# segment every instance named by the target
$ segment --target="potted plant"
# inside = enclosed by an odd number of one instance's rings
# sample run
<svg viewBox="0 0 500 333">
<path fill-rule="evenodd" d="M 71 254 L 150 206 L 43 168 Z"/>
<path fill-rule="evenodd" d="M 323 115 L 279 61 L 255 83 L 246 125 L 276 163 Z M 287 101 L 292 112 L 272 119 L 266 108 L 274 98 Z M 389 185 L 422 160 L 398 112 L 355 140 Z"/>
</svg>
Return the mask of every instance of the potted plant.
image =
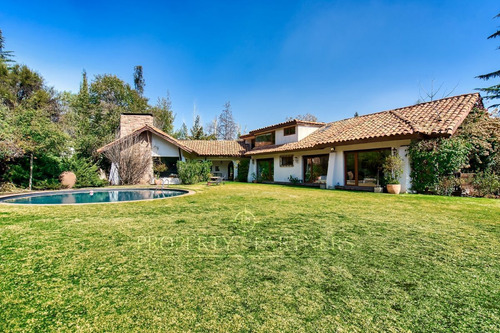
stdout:
<svg viewBox="0 0 500 333">
<path fill-rule="evenodd" d="M 403 169 L 403 162 L 401 158 L 400 158 L 398 154 L 393 154 L 386 158 L 382 167 L 384 172 L 388 192 L 392 194 L 399 194 L 401 190 L 401 186 L 399 182 L 399 177 L 401 176 Z"/>
</svg>

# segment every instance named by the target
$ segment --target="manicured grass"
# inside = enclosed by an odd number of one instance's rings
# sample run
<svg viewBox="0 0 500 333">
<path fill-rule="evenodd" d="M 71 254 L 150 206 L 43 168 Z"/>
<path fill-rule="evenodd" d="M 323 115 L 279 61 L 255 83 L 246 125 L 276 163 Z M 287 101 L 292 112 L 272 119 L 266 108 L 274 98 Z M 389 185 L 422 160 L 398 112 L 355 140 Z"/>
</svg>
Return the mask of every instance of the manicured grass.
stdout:
<svg viewBox="0 0 500 333">
<path fill-rule="evenodd" d="M 36 207 L 0 206 L 0 331 L 112 331 L 317 332 L 368 332 L 372 331 L 415 332 L 491 332 L 500 330 L 500 200 L 345 192 L 267 185 L 235 183 L 210 187 L 200 185 L 188 187 L 197 191 L 195 195 L 155 201 L 99 205 Z"/>
</svg>

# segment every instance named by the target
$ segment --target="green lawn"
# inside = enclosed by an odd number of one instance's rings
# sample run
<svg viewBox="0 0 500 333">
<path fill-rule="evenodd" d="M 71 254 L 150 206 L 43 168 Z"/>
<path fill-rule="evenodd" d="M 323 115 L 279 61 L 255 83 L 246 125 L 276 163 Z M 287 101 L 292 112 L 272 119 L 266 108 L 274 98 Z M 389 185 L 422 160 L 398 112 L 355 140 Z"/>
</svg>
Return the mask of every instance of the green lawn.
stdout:
<svg viewBox="0 0 500 333">
<path fill-rule="evenodd" d="M 196 195 L 153 201 L 116 204 L 48 207 L 27 207 L 0 205 L 0 331 L 96 331 L 289 332 L 368 332 L 372 331 L 415 332 L 491 332 L 500 330 L 500 200 L 348 192 L 266 185 L 233 183 L 209 188 L 203 185 L 188 187 L 197 191 Z"/>
</svg>

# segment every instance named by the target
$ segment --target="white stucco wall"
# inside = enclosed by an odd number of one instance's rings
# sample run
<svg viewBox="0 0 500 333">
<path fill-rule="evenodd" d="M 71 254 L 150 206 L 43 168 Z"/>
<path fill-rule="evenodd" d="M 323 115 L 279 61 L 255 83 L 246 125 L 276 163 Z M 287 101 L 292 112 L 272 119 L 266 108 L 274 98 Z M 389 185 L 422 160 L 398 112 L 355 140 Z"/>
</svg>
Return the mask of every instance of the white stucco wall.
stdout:
<svg viewBox="0 0 500 333">
<path fill-rule="evenodd" d="M 344 158 L 344 152 L 347 151 L 372 149 L 383 148 L 396 148 L 400 157 L 403 159 L 403 173 L 400 179 L 402 187 L 402 192 L 406 192 L 411 187 L 409 174 L 410 172 L 410 165 L 408 157 L 406 155 L 406 147 L 410 144 L 411 140 L 399 140 L 395 141 L 390 141 L 361 144 L 340 146 L 335 147 L 335 157 L 330 157 L 334 162 L 333 170 L 329 163 L 329 172 L 331 169 L 332 174 L 327 177 L 327 187 L 332 188 L 337 185 L 343 186 L 345 181 Z"/>
<path fill-rule="evenodd" d="M 179 148 L 158 136 L 154 134 L 152 136 L 152 156 L 173 157 L 179 157 Z"/>
<path fill-rule="evenodd" d="M 381 148 L 396 148 L 403 161 L 403 172 L 400 181 L 403 193 L 409 190 L 411 186 L 410 171 L 410 162 L 406 152 L 407 148 L 411 140 L 398 140 L 396 141 L 389 141 L 350 145 L 340 146 L 336 146 L 333 153 L 330 148 L 315 150 L 287 153 L 273 154 L 253 156 L 252 160 L 270 158 L 274 158 L 274 180 L 277 182 L 288 182 L 290 175 L 303 180 L 303 156 L 321 154 L 329 154 L 329 159 L 327 179 L 327 188 L 333 188 L 337 185 L 343 186 L 345 181 L 344 172 L 344 151 L 376 149 Z M 294 155 L 294 163 L 293 167 L 280 167 L 279 162 L 279 157 L 283 155 Z M 248 181 L 252 181 L 251 173 L 257 173 L 257 163 L 251 161 L 250 165 Z"/>
<path fill-rule="evenodd" d="M 323 154 L 327 154 L 330 152 L 330 148 L 326 148 L 328 149 L 312 150 L 308 151 L 292 152 L 270 155 L 262 155 L 254 156 L 253 159 L 264 159 L 273 158 L 274 162 L 274 182 L 289 182 L 289 176 L 291 175 L 303 181 L 303 156 L 312 155 Z M 280 156 L 284 156 L 287 155 L 293 155 L 293 166 L 285 167 L 280 167 Z M 250 164 L 249 177 L 249 181 L 252 181 L 251 174 L 253 172 L 257 172 L 256 162 L 252 163 L 252 160 Z"/>
<path fill-rule="evenodd" d="M 318 129 L 318 127 L 304 126 L 298 126 L 298 141 L 299 141 L 311 134 Z"/>
<path fill-rule="evenodd" d="M 280 128 L 275 131 L 275 143 L 278 145 L 293 142 L 297 142 L 298 140 L 298 132 L 297 127 L 295 133 L 296 134 L 284 136 L 284 128 Z"/>
</svg>

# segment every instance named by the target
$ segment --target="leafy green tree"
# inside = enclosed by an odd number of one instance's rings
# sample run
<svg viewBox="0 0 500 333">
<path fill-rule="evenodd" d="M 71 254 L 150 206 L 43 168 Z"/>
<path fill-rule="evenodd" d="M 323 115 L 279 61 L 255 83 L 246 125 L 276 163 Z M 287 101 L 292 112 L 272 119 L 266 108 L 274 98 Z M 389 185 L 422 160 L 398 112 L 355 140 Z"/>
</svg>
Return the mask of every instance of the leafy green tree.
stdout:
<svg viewBox="0 0 500 333">
<path fill-rule="evenodd" d="M 500 84 L 498 84 L 485 88 L 481 88 L 477 89 L 487 94 L 483 98 L 490 100 L 495 100 L 500 98 Z M 482 75 L 477 76 L 478 79 L 488 80 L 500 77 L 500 70 L 492 72 Z M 487 39 L 491 39 L 495 38 L 500 37 L 500 30 L 497 30 L 496 32 L 490 35 Z M 500 106 L 498 103 L 490 106 L 492 108 Z M 500 13 L 494 17 L 496 18 L 500 18 Z"/>
<path fill-rule="evenodd" d="M 113 140 L 116 136 L 120 121 L 120 114 L 124 112 L 132 112 L 139 113 L 148 112 L 149 108 L 148 101 L 129 85 L 114 75 L 97 75 L 89 86 L 86 74 L 84 71 L 79 93 L 73 100 L 71 107 L 72 111 L 72 118 L 74 121 L 74 138 L 76 151 L 81 157 L 86 158 L 92 157 L 94 161 L 98 161 L 99 157 L 95 150 Z"/>
<path fill-rule="evenodd" d="M 469 158 L 469 171 L 477 173 L 483 171 L 492 170 L 500 173 L 500 118 L 491 116 L 487 110 L 483 109 L 475 108 L 468 116 L 457 131 L 457 136 L 470 144 L 471 148 Z"/>
<path fill-rule="evenodd" d="M 169 134 L 173 134 L 173 127 L 174 129 L 173 123 L 175 119 L 175 115 L 172 109 L 172 104 L 170 98 L 170 94 L 167 90 L 167 98 L 159 98 L 156 105 L 150 109 L 154 117 L 155 126 L 165 132 Z"/>
<path fill-rule="evenodd" d="M 18 170 L 28 175 L 30 190 L 33 183 L 33 168 L 36 160 L 50 154 L 59 155 L 66 153 L 66 145 L 68 138 L 64 132 L 60 120 L 61 113 L 63 112 L 60 94 L 53 89 L 45 85 L 42 77 L 37 73 L 26 66 L 16 64 L 7 68 L 5 62 L 0 62 L 0 83 L 1 125 L 4 130 L 1 136 L 3 140 L 1 157 L 3 166 L 12 166 L 25 156 L 30 159 L 29 170 Z"/>
<path fill-rule="evenodd" d="M 15 64 L 14 66 L 9 67 L 4 63 L 0 63 L 0 95 L 2 99 L 2 103 L 11 109 L 13 109 L 18 106 L 29 101 L 34 102 L 42 98 L 34 98 L 34 95 L 44 89 L 43 80 L 41 76 L 24 65 Z"/>
<path fill-rule="evenodd" d="M 37 109 L 33 108 L 18 107 L 14 116 L 14 125 L 16 129 L 16 134 L 23 138 L 20 144 L 21 147 L 30 160 L 29 175 L 29 189 L 32 190 L 33 180 L 33 173 L 34 161 L 38 156 L 51 155 L 59 155 L 67 149 L 66 145 L 68 141 L 68 137 L 62 130 L 59 124 L 52 121 L 49 114 L 46 113 L 44 109 L 40 108 Z"/>
<path fill-rule="evenodd" d="M 8 162 L 16 158 L 22 157 L 24 153 L 20 145 L 20 139 L 10 121 L 11 113 L 7 107 L 0 105 L 0 182 L 4 180 L 4 176 L 7 169 Z"/>
</svg>

